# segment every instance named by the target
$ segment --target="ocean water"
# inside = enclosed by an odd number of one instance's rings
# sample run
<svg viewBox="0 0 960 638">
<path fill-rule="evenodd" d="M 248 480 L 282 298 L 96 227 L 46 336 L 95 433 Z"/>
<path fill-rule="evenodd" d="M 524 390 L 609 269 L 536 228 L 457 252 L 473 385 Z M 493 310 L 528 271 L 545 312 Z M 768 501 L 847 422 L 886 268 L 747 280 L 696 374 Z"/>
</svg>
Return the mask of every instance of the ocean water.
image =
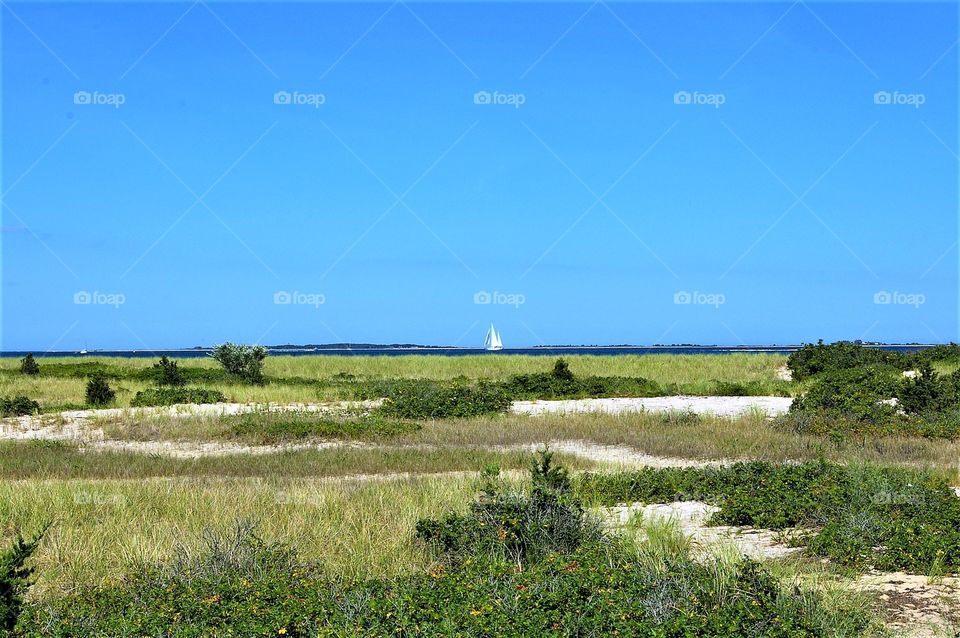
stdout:
<svg viewBox="0 0 960 638">
<path fill-rule="evenodd" d="M 449 356 L 485 355 L 525 355 L 548 356 L 573 355 L 608 355 L 681 354 L 705 354 L 718 355 L 736 353 L 788 354 L 799 349 L 799 345 L 743 346 L 693 346 L 583 346 L 504 349 L 496 352 L 489 352 L 479 348 L 405 347 L 267 348 L 271 355 L 308 356 L 402 356 L 416 355 Z M 172 357 L 195 358 L 208 356 L 212 349 L 189 349 L 143 350 L 92 350 L 82 354 L 76 351 L 33 352 L 36 357 L 84 356 L 89 357 Z M 914 344 L 906 345 L 869 345 L 886 351 L 910 352 L 926 348 L 931 346 Z M 26 355 L 26 351 L 0 351 L 0 357 L 22 357 Z"/>
</svg>

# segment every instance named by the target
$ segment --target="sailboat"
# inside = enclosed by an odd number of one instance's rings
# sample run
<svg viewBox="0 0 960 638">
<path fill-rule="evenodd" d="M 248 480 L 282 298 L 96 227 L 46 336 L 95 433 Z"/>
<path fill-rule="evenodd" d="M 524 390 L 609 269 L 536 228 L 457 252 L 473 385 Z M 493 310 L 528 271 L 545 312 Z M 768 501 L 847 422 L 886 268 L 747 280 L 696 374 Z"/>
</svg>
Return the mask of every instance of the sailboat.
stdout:
<svg viewBox="0 0 960 638">
<path fill-rule="evenodd" d="M 486 335 L 484 345 L 485 349 L 489 351 L 495 351 L 502 350 L 503 346 L 501 338 L 492 323 Z"/>
</svg>

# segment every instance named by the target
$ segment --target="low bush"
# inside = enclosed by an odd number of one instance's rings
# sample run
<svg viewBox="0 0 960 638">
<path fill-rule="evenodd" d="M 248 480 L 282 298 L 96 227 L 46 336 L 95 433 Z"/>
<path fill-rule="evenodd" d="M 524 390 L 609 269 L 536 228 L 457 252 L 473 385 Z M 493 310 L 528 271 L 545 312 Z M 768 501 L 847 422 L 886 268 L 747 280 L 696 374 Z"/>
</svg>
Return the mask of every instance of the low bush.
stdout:
<svg viewBox="0 0 960 638">
<path fill-rule="evenodd" d="M 480 497 L 472 504 L 467 514 L 452 513 L 439 520 L 420 520 L 416 527 L 417 537 L 439 552 L 444 561 L 458 563 L 478 557 L 490 557 L 521 565 L 540 560 L 550 554 L 569 554 L 585 543 L 595 543 L 603 538 L 599 523 L 586 515 L 580 501 L 571 495 L 569 478 L 564 468 L 554 465 L 552 452 L 544 450 L 532 464 L 530 492 L 508 492 L 495 484 L 496 471 L 486 473 L 486 485 Z"/>
<path fill-rule="evenodd" d="M 511 398 L 499 385 L 482 382 L 474 385 L 419 380 L 392 383 L 383 405 L 377 411 L 383 416 L 407 419 L 432 419 L 481 416 L 505 411 L 510 407 Z"/>
<path fill-rule="evenodd" d="M 252 383 L 261 384 L 265 381 L 262 372 L 264 358 L 268 355 L 266 348 L 258 345 L 241 345 L 228 342 L 219 345 L 214 348 L 210 355 L 223 366 L 224 370 L 229 373 Z"/>
<path fill-rule="evenodd" d="M 11 546 L 0 554 L 0 628 L 6 634 L 13 631 L 18 623 L 24 603 L 24 598 L 32 583 L 32 577 L 34 569 L 26 564 L 37 548 L 49 525 L 49 523 L 29 541 L 25 540 L 21 534 L 17 534 Z"/>
<path fill-rule="evenodd" d="M 6 397 L 0 398 L 0 416 L 7 417 L 32 415 L 40 411 L 40 407 L 39 403 L 25 396 L 20 395 L 12 398 Z"/>
<path fill-rule="evenodd" d="M 185 385 L 186 381 L 178 366 L 177 362 L 173 361 L 164 356 L 153 367 L 158 376 L 157 384 L 177 387 Z"/>
<path fill-rule="evenodd" d="M 176 387 L 174 388 L 154 388 L 138 391 L 131 401 L 131 407 L 142 407 L 165 406 L 180 404 L 207 404 L 225 402 L 225 397 L 221 391 L 200 388 Z"/>
<path fill-rule="evenodd" d="M 260 444 L 275 444 L 287 441 L 300 440 L 311 438 L 343 438 L 388 437 L 420 430 L 420 424 L 389 419 L 374 415 L 351 418 L 335 419 L 322 414 L 306 412 L 255 412 L 234 417 L 226 432 L 228 436 Z"/>
<path fill-rule="evenodd" d="M 916 376 L 904 378 L 897 372 L 885 366 L 869 366 L 820 373 L 812 382 L 807 392 L 793 401 L 789 413 L 774 420 L 775 427 L 804 434 L 827 435 L 842 433 L 869 436 L 907 435 L 934 438 L 955 438 L 960 432 L 960 371 L 947 376 L 937 375 L 929 364 L 924 363 Z"/>
<path fill-rule="evenodd" d="M 21 361 L 20 370 L 21 374 L 31 376 L 40 375 L 40 368 L 32 353 L 28 353 Z"/>
<path fill-rule="evenodd" d="M 923 363 L 915 376 L 911 378 L 904 378 L 897 393 L 898 401 L 898 407 L 907 413 L 917 415 L 939 413 L 960 405 L 960 370 L 944 377 L 936 374 L 929 363 Z"/>
<path fill-rule="evenodd" d="M 895 406 L 884 402 L 896 396 L 900 386 L 897 373 L 886 367 L 873 365 L 865 367 L 833 370 L 820 374 L 812 383 L 806 393 L 793 401 L 790 411 L 804 413 L 821 412 L 839 417 L 876 424 L 895 417 L 897 411 Z"/>
<path fill-rule="evenodd" d="M 910 367 L 911 359 L 909 355 L 866 347 L 859 342 L 841 341 L 825 345 L 822 340 L 815 344 L 806 344 L 788 356 L 787 365 L 791 371 L 793 380 L 801 381 L 824 372 L 832 372 L 867 366 L 882 366 L 897 370 L 904 370 Z"/>
<path fill-rule="evenodd" d="M 960 572 L 960 499 L 943 479 L 922 471 L 868 466 L 843 466 L 822 461 L 797 464 L 743 463 L 721 468 L 691 469 L 649 469 L 605 475 L 585 473 L 576 483 L 576 493 L 588 502 L 610 505 L 625 502 L 669 502 L 677 500 L 703 500 L 719 506 L 710 523 L 750 526 L 777 530 L 798 527 L 806 529 L 807 554 L 829 558 L 842 565 L 863 569 L 903 570 L 922 574 Z"/>
<path fill-rule="evenodd" d="M 87 382 L 85 394 L 87 404 L 95 406 L 101 406 L 109 404 L 115 399 L 115 392 L 110 386 L 105 376 L 100 373 L 95 373 Z"/>
<path fill-rule="evenodd" d="M 205 547 L 201 552 L 180 551 L 169 563 L 146 566 L 118 582 L 77 590 L 44 604 L 31 604 L 20 623 L 21 636 L 327 636 L 497 636 L 508 638 L 531 636 L 629 636 L 659 638 L 752 636 L 759 638 L 864 638 L 877 628 L 870 608 L 854 600 L 825 603 L 821 596 L 798 586 L 785 586 L 757 562 L 701 558 L 694 560 L 686 550 L 669 550 L 610 538 L 563 547 L 520 565 L 483 551 L 454 564 L 442 561 L 425 573 L 413 573 L 387 580 L 355 581 L 326 577 L 284 545 L 262 541 L 251 525 L 238 525 L 234 533 L 204 535 Z M 562 492 L 567 481 L 563 473 L 542 465 L 536 473 L 541 489 Z M 484 543 L 499 542 L 506 532 L 497 527 Z M 538 488 L 531 485 L 531 500 Z"/>
<path fill-rule="evenodd" d="M 954 343 L 937 345 L 914 352 L 910 357 L 913 362 L 913 367 L 918 367 L 926 363 L 931 363 L 942 362 L 960 365 L 960 345 Z"/>
<path fill-rule="evenodd" d="M 501 384 L 504 391 L 514 399 L 554 399 L 596 397 L 644 397 L 661 396 L 665 393 L 658 384 L 642 377 L 600 377 L 596 376 L 580 377 L 575 376 L 564 359 L 560 358 L 555 363 L 552 371 L 545 373 L 536 373 L 515 375 Z"/>
</svg>

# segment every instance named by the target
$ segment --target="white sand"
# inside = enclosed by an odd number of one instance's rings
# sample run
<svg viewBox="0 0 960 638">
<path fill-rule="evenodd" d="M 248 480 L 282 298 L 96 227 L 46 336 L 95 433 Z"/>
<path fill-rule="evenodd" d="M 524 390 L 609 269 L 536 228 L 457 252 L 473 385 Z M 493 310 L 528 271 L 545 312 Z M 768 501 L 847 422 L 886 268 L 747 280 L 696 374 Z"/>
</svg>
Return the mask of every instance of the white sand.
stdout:
<svg viewBox="0 0 960 638">
<path fill-rule="evenodd" d="M 707 520 L 720 508 L 698 501 L 663 503 L 645 505 L 641 503 L 623 504 L 608 508 L 600 508 L 600 516 L 613 528 L 625 526 L 633 516 L 641 516 L 643 521 L 675 521 L 682 533 L 690 538 L 698 545 L 700 550 L 709 553 L 718 546 L 733 544 L 737 551 L 754 559 L 780 558 L 800 552 L 802 548 L 788 546 L 780 542 L 780 537 L 773 531 L 743 527 L 719 526 L 707 526 Z"/>
<path fill-rule="evenodd" d="M 613 398 L 546 401 L 515 401 L 512 407 L 513 413 L 537 415 L 549 413 L 571 413 L 600 412 L 610 414 L 618 414 L 636 412 L 693 412 L 699 414 L 712 414 L 725 417 L 734 417 L 754 410 L 762 412 L 769 416 L 776 416 L 787 412 L 793 400 L 789 397 L 754 396 L 750 397 L 710 396 L 670 396 L 646 398 Z"/>
</svg>

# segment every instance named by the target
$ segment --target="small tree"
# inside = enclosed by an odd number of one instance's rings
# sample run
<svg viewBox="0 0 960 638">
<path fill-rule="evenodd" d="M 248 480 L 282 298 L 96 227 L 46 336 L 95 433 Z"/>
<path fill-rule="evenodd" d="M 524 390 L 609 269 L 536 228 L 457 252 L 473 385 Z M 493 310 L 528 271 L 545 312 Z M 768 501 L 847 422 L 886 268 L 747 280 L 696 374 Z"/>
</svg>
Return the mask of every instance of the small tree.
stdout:
<svg viewBox="0 0 960 638">
<path fill-rule="evenodd" d="M 572 381 L 574 377 L 573 373 L 569 370 L 569 365 L 565 359 L 559 357 L 555 363 L 552 372 L 552 374 L 555 378 L 566 381 Z"/>
<path fill-rule="evenodd" d="M 27 541 L 18 533 L 15 539 L 13 545 L 0 555 L 0 627 L 7 632 L 13 632 L 20 615 L 25 595 L 32 583 L 31 577 L 35 568 L 25 566 L 26 561 L 31 557 L 50 524 L 47 524 L 32 540 Z"/>
<path fill-rule="evenodd" d="M 88 404 L 93 405 L 105 405 L 111 403 L 115 397 L 115 392 L 109 385 L 105 377 L 102 373 L 96 373 L 88 380 L 86 388 L 86 399 Z"/>
<path fill-rule="evenodd" d="M 252 383 L 263 383 L 263 377 L 262 372 L 263 362 L 267 355 L 267 350 L 262 346 L 241 345 L 227 342 L 216 347 L 210 355 L 219 362 L 228 373 L 238 376 Z"/>
<path fill-rule="evenodd" d="M 32 376 L 40 374 L 40 368 L 32 353 L 28 353 L 21 361 L 20 370 L 22 374 Z"/>
<path fill-rule="evenodd" d="M 185 380 L 182 373 L 179 368 L 177 362 L 169 360 L 166 356 L 163 356 L 158 363 L 153 366 L 159 373 L 158 384 L 178 387 L 185 385 Z"/>
</svg>

